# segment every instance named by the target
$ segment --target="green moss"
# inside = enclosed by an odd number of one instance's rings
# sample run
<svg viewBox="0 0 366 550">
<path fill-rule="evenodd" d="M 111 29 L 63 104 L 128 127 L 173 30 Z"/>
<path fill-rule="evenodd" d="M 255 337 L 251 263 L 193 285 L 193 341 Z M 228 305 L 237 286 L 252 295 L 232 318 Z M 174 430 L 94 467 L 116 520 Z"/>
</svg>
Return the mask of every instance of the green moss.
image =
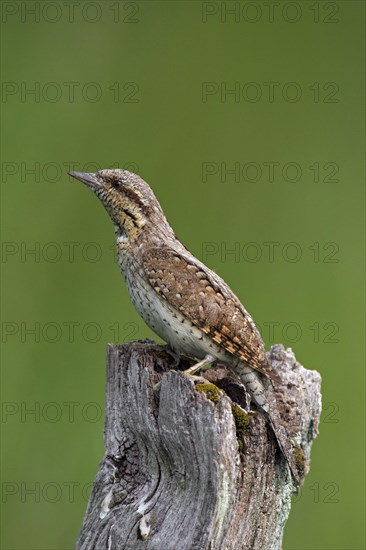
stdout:
<svg viewBox="0 0 366 550">
<path fill-rule="evenodd" d="M 296 466 L 300 474 L 304 474 L 305 473 L 306 465 L 306 460 L 304 452 L 300 445 L 296 445 L 293 452 L 295 458 Z"/>
<path fill-rule="evenodd" d="M 243 442 L 242 440 L 243 436 L 249 433 L 250 421 L 250 415 L 246 412 L 237 404 L 232 404 L 232 412 L 234 417 L 236 428 L 236 432 L 240 451 L 244 450 L 243 449 Z"/>
<path fill-rule="evenodd" d="M 195 385 L 196 392 L 197 391 L 203 393 L 207 396 L 206 397 L 214 403 L 218 403 L 220 399 L 220 392 L 222 396 L 223 392 L 218 387 L 213 384 L 208 382 L 209 383 L 203 383 Z"/>
<path fill-rule="evenodd" d="M 250 419 L 250 415 L 243 410 L 238 404 L 232 403 L 232 413 L 234 417 L 236 429 L 236 433 L 238 442 L 239 450 L 243 452 L 243 436 L 249 433 Z M 205 394 L 207 398 L 215 404 L 219 402 L 220 398 L 225 392 L 213 384 L 208 382 L 206 383 L 202 383 L 195 385 L 196 392 L 197 391 Z"/>
</svg>

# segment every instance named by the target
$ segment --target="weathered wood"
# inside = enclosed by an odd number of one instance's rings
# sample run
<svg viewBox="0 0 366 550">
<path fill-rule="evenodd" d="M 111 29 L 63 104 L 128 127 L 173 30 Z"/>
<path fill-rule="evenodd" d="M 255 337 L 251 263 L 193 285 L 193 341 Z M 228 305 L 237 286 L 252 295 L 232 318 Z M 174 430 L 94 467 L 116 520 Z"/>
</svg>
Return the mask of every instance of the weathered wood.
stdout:
<svg viewBox="0 0 366 550">
<path fill-rule="evenodd" d="M 225 367 L 213 367 L 204 375 L 224 390 L 219 392 L 208 385 L 195 386 L 183 373 L 172 369 L 173 361 L 162 348 L 149 342 L 121 345 L 110 345 L 108 349 L 105 433 L 105 454 L 97 474 L 77 545 L 77 550 L 242 550 L 280 550 L 284 526 L 290 512 L 290 500 L 295 488 L 288 469 L 271 430 L 260 413 L 247 416 L 234 403 L 245 406 L 246 394 Z M 274 391 L 274 398 L 282 400 L 286 430 L 297 437 L 299 445 L 299 468 L 304 476 L 308 469 L 311 444 L 317 434 L 320 411 L 320 375 L 315 371 L 308 371 L 297 363 L 292 351 L 276 344 L 269 352 L 269 359 L 283 380 L 283 385 Z M 159 390 L 153 389 L 160 380 Z M 250 419 L 249 429 L 245 422 Z"/>
</svg>

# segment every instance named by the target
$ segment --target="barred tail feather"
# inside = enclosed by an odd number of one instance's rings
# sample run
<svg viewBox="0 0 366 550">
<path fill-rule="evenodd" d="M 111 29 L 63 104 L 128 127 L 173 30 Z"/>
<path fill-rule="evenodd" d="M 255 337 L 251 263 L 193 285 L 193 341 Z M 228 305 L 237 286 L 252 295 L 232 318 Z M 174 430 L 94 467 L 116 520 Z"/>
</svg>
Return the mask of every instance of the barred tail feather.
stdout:
<svg viewBox="0 0 366 550">
<path fill-rule="evenodd" d="M 277 425 L 277 422 L 272 419 L 269 412 L 265 412 L 265 416 L 274 433 L 276 440 L 281 451 L 286 460 L 289 467 L 292 475 L 297 484 L 300 485 L 301 481 L 301 478 L 296 459 L 294 451 L 294 447 L 286 432 L 286 431 L 282 425 Z"/>
<path fill-rule="evenodd" d="M 263 413 L 266 419 L 274 433 L 279 447 L 289 466 L 291 472 L 297 484 L 300 484 L 301 480 L 300 473 L 298 468 L 293 444 L 284 427 L 279 413 L 277 409 L 275 400 L 270 398 L 265 389 L 260 379 L 260 375 L 251 368 L 242 363 L 238 363 L 234 368 L 248 392 Z"/>
</svg>

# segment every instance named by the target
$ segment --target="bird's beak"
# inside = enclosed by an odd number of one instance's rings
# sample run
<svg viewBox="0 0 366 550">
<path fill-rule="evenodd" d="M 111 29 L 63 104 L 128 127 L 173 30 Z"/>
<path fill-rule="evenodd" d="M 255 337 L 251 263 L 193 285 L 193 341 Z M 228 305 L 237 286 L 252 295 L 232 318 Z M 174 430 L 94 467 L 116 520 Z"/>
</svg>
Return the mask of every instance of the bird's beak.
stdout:
<svg viewBox="0 0 366 550">
<path fill-rule="evenodd" d="M 101 185 L 97 179 L 95 174 L 93 173 L 85 173 L 73 171 L 68 172 L 68 174 L 76 179 L 77 179 L 84 183 L 90 188 L 93 190 L 95 190 L 101 187 Z"/>
</svg>

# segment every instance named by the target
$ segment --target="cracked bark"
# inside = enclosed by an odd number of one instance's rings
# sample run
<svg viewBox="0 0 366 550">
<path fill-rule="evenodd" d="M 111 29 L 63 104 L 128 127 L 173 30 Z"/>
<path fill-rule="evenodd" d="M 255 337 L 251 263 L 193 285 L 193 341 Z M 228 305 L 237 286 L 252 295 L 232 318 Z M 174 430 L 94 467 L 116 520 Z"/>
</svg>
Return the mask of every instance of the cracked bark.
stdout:
<svg viewBox="0 0 366 550">
<path fill-rule="evenodd" d="M 217 365 L 203 375 L 222 390 L 214 403 L 209 394 L 197 391 L 192 381 L 181 372 L 172 369 L 172 360 L 162 347 L 148 342 L 108 346 L 105 433 L 105 455 L 99 467 L 76 548 L 80 550 L 242 550 L 280 550 L 284 527 L 290 511 L 291 494 L 296 490 L 288 469 L 271 430 L 260 413 L 251 415 L 248 433 L 240 436 L 232 407 L 234 403 L 246 407 L 246 394 L 241 385 L 225 367 Z M 317 435 L 321 405 L 320 377 L 317 372 L 304 369 L 296 360 L 291 350 L 275 345 L 267 355 L 284 382 L 280 388 L 273 388 L 269 383 L 267 390 L 279 402 L 284 426 L 290 438 L 297 440 L 302 480 L 309 469 L 311 443 Z M 152 389 L 158 382 L 160 386 L 158 391 Z"/>
</svg>

